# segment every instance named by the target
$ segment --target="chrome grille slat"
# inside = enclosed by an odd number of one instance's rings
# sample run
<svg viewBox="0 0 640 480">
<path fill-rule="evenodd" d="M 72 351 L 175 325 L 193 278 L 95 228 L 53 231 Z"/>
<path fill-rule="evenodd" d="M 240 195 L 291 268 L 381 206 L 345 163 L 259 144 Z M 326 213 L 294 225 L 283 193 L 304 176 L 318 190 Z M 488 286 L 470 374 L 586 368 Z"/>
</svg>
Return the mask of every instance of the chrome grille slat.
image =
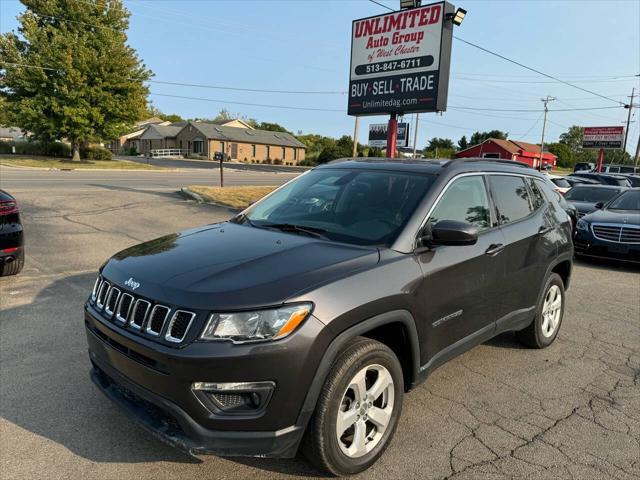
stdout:
<svg viewBox="0 0 640 480">
<path fill-rule="evenodd" d="M 107 297 L 104 308 L 104 312 L 110 317 L 114 314 L 116 310 L 118 305 L 118 301 L 121 293 L 120 289 L 114 286 L 112 286 L 109 290 Z"/>
<path fill-rule="evenodd" d="M 97 298 L 98 293 L 100 289 L 101 284 L 103 280 L 101 276 L 99 275 L 95 281 L 91 296 L 91 300 L 95 302 Z"/>
<path fill-rule="evenodd" d="M 101 284 L 100 289 L 97 296 L 96 303 L 97 307 L 101 309 L 103 308 L 106 300 L 108 291 L 110 287 L 110 286 L 109 282 L 105 280 Z"/>
<path fill-rule="evenodd" d="M 137 299 L 134 305 L 134 307 L 129 320 L 129 326 L 140 331 L 143 327 L 150 307 L 150 302 L 141 299 Z"/>
<path fill-rule="evenodd" d="M 134 304 L 134 297 L 127 293 L 122 293 L 116 312 L 115 320 L 123 324 L 126 324 L 129 318 L 130 313 Z"/>
<path fill-rule="evenodd" d="M 165 340 L 175 343 L 179 343 L 183 341 L 195 317 L 195 313 L 193 312 L 182 310 L 176 310 L 172 316 L 166 331 Z"/>
<path fill-rule="evenodd" d="M 156 304 L 153 308 L 149 317 L 145 331 L 147 333 L 154 336 L 159 336 L 165 324 L 167 318 L 170 312 L 170 308 L 164 305 Z"/>
</svg>

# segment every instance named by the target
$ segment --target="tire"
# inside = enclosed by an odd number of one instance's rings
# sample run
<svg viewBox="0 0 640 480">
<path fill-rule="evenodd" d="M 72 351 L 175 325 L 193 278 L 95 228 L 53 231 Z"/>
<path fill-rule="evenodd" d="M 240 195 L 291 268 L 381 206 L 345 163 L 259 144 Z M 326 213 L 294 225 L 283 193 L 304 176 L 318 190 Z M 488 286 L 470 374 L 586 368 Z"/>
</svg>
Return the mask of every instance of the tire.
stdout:
<svg viewBox="0 0 640 480">
<path fill-rule="evenodd" d="M 543 292 L 536 310 L 536 314 L 534 319 L 529 326 L 524 329 L 517 332 L 517 336 L 521 343 L 532 348 L 540 349 L 545 348 L 553 343 L 560 329 L 563 317 L 565 304 L 565 293 L 563 280 L 558 274 L 552 273 L 547 280 Z"/>
<path fill-rule="evenodd" d="M 402 398 L 404 390 L 402 368 L 394 352 L 382 343 L 361 337 L 357 337 L 349 343 L 336 359 L 328 375 L 302 442 L 301 451 L 308 461 L 319 469 L 336 476 L 355 474 L 366 470 L 383 454 L 395 432 L 402 409 Z M 339 414 L 343 420 L 343 427 L 349 425 L 338 438 Z M 370 395 L 377 384 L 373 400 L 360 392 Z"/>
<path fill-rule="evenodd" d="M 13 262 L 0 266 L 0 277 L 5 276 L 15 275 L 19 273 L 23 269 L 24 263 L 24 249 L 20 248 L 19 252 Z"/>
</svg>

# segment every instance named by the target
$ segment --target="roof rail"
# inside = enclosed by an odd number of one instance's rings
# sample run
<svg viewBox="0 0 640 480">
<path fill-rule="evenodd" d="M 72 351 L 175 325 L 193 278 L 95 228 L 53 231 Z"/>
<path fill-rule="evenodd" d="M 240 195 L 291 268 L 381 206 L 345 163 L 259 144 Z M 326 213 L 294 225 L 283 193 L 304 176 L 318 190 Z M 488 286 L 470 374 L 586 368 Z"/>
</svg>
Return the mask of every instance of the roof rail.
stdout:
<svg viewBox="0 0 640 480">
<path fill-rule="evenodd" d="M 481 162 L 490 163 L 496 163 L 527 168 L 531 168 L 527 163 L 517 161 L 500 159 L 488 158 L 461 158 L 459 159 L 451 159 L 450 161 L 443 165 L 443 168 L 446 168 L 450 165 L 456 162 L 462 162 L 469 163 L 474 162 L 483 163 Z"/>
</svg>

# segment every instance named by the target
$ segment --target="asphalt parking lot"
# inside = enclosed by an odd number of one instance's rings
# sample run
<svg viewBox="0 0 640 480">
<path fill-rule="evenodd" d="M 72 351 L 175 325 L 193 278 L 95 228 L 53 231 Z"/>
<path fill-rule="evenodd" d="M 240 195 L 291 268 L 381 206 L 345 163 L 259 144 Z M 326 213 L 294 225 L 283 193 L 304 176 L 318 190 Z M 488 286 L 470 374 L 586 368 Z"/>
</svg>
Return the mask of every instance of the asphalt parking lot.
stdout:
<svg viewBox="0 0 640 480">
<path fill-rule="evenodd" d="M 11 191 L 21 203 L 27 236 L 27 262 L 20 276 L 0 279 L 0 473 L 6 479 L 57 478 L 111 479 L 218 478 L 232 479 L 318 477 L 318 473 L 301 460 L 228 459 L 211 456 L 193 459 L 165 446 L 128 420 L 91 384 L 81 309 L 103 260 L 125 247 L 177 230 L 229 218 L 230 211 L 185 200 L 175 193 L 179 184 L 195 183 L 184 174 L 170 173 L 103 174 L 96 172 L 84 175 L 61 172 L 10 172 L 0 169 L 0 187 Z M 370 479 L 510 478 L 625 479 L 640 478 L 640 270 L 599 262 L 576 262 L 564 320 L 558 339 L 548 350 L 536 351 L 523 348 L 508 334 L 480 346 L 438 369 L 426 383 L 405 397 L 404 411 L 394 440 L 380 462 L 359 477 Z M 242 172 L 229 177 L 232 182 L 272 184 L 292 178 L 273 174 Z"/>
</svg>

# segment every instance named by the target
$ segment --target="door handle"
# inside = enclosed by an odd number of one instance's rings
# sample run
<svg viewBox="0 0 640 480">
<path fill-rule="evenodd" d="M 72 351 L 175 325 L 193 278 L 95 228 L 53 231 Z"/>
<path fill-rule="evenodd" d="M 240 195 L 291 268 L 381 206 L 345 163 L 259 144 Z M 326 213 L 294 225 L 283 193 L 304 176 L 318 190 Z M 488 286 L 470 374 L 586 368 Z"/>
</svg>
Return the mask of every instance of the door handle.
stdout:
<svg viewBox="0 0 640 480">
<path fill-rule="evenodd" d="M 491 244 L 485 252 L 486 255 L 494 256 L 503 251 L 505 247 L 504 248 L 504 244 Z"/>
<path fill-rule="evenodd" d="M 539 229 L 538 234 L 541 235 L 547 234 L 553 230 L 553 227 L 549 227 L 541 226 Z"/>
</svg>

